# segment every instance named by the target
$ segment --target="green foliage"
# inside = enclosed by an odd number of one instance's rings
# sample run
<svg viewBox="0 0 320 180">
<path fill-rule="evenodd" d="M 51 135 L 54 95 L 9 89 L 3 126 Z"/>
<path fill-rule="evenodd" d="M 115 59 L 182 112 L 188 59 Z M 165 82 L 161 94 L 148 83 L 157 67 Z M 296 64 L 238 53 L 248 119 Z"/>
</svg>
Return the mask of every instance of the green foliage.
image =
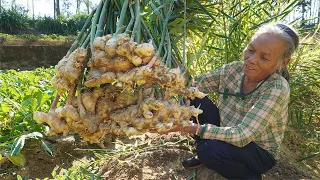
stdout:
<svg viewBox="0 0 320 180">
<path fill-rule="evenodd" d="M 233 0 L 229 1 L 199 1 L 207 10 L 209 12 L 205 12 L 201 9 L 194 6 L 193 11 L 188 12 L 187 20 L 192 23 L 188 29 L 191 30 L 188 35 L 188 39 L 190 37 L 187 55 L 191 70 L 191 74 L 200 74 L 217 68 L 224 64 L 234 61 L 238 61 L 242 59 L 242 51 L 248 43 L 252 35 L 258 27 L 265 23 L 283 20 L 288 13 L 292 11 L 299 1 L 295 0 L 292 0 L 281 3 L 281 7 L 276 1 L 248 1 Z M 199 26 L 203 29 L 201 33 L 195 30 Z M 200 18 L 207 20 L 203 23 L 200 21 L 195 21 Z"/>
<path fill-rule="evenodd" d="M 99 172 L 99 168 L 96 167 L 94 162 L 79 162 L 79 163 L 75 165 L 67 170 L 66 169 L 62 169 L 59 173 L 59 174 L 54 170 L 52 173 L 52 177 L 56 180 L 61 180 L 86 179 L 90 179 L 101 180 L 103 179 L 100 173 Z"/>
<path fill-rule="evenodd" d="M 58 19 L 54 19 L 50 17 L 42 17 L 44 18 L 39 18 L 37 22 L 36 21 L 36 26 L 37 26 L 40 32 L 47 34 L 57 34 L 57 32 L 64 32 L 64 31 L 67 27 L 67 25 L 65 21 L 64 22 L 64 18 L 60 17 Z"/>
<path fill-rule="evenodd" d="M 25 155 L 20 152 L 19 153 L 15 154 L 17 155 L 11 156 L 12 155 L 6 156 L 11 162 L 17 166 L 25 166 L 26 162 L 26 158 Z"/>
<path fill-rule="evenodd" d="M 36 22 L 36 28 L 41 32 L 45 34 L 58 34 L 65 35 L 70 34 L 74 35 L 81 29 L 85 22 L 88 15 L 84 14 L 78 14 L 80 15 L 76 15 L 69 18 L 65 18 L 64 16 L 60 16 L 56 19 L 50 18 L 52 17 L 47 17 L 39 18 Z"/>
<path fill-rule="evenodd" d="M 32 41 L 39 40 L 49 40 L 47 41 L 53 40 L 68 41 L 72 41 L 74 40 L 74 36 L 69 35 L 67 36 L 63 36 L 55 34 L 42 34 L 38 35 L 34 34 L 16 34 L 14 35 L 10 34 L 6 34 L 0 33 L 0 38 L 11 39 L 15 39 L 32 40 Z"/>
<path fill-rule="evenodd" d="M 55 19 L 51 17 L 40 17 L 35 20 L 31 20 L 24 12 L 20 12 L 16 10 L 7 10 L 2 8 L 0 12 L 0 33 L 16 34 L 23 33 L 30 31 L 38 33 L 48 34 L 69 35 L 76 35 L 80 30 L 84 24 L 88 15 L 86 14 L 78 14 L 67 18 L 62 15 Z"/>
<path fill-rule="evenodd" d="M 17 137 L 15 141 L 12 145 L 11 148 L 10 156 L 17 156 L 20 152 L 24 146 L 26 138 L 27 139 L 36 139 L 41 141 L 41 144 L 44 149 L 45 149 L 48 154 L 52 156 L 52 152 L 51 150 L 46 144 L 43 140 L 43 135 L 41 133 L 37 132 L 33 132 L 28 134 L 20 136 L 18 139 Z"/>
<path fill-rule="evenodd" d="M 319 154 L 320 144 L 320 98 L 320 46 L 319 35 L 316 30 L 313 35 L 304 37 L 300 46 L 299 50 L 293 58 L 291 63 L 289 69 L 291 76 L 290 84 L 291 92 L 291 98 L 289 110 L 289 124 L 294 127 L 298 130 L 306 137 L 311 139 L 311 141 L 304 145 L 305 153 L 316 152 Z M 320 25 L 317 26 L 320 28 Z"/>
<path fill-rule="evenodd" d="M 18 33 L 22 30 L 28 28 L 28 18 L 26 14 L 25 13 L 21 13 L 16 10 L 7 10 L 0 7 L 1 8 L 0 13 L 0 32 L 14 34 Z"/>
<path fill-rule="evenodd" d="M 19 72 L 14 70 L 1 70 L 0 73 L 0 117 L 1 121 L 0 126 L 0 140 L 1 146 L 12 144 L 15 139 L 20 137 L 24 134 L 35 132 L 44 132 L 44 126 L 36 123 L 33 118 L 33 111 L 48 111 L 53 100 L 55 91 L 50 82 L 55 70 L 51 68 L 47 69 L 39 68 L 33 71 L 23 71 Z"/>
<path fill-rule="evenodd" d="M 265 23 L 279 21 L 283 21 L 289 12 L 291 12 L 297 5 L 300 1 L 294 0 L 282 2 L 281 6 L 275 1 L 247 1 L 234 0 L 230 1 L 187 1 L 187 10 L 189 6 L 191 11 L 187 11 L 186 19 L 188 23 L 186 61 L 185 65 L 188 66 L 191 74 L 196 75 L 210 71 L 230 62 L 242 60 L 242 52 L 257 28 Z M 307 154 L 318 152 L 320 148 L 320 87 L 320 64 L 319 57 L 320 51 L 319 30 L 320 26 L 314 28 L 300 28 L 299 32 L 302 38 L 299 50 L 292 59 L 289 69 L 291 76 L 290 84 L 291 90 L 291 100 L 289 110 L 289 121 L 290 126 L 294 127 L 306 137 L 311 139 L 309 144 L 304 146 Z M 175 26 L 179 26 L 178 22 L 174 21 L 168 24 Z M 193 2 L 200 2 L 207 11 L 202 8 Z M 178 47 L 184 47 L 182 40 L 181 38 Z M 300 22 L 295 22 L 291 25 L 295 26 Z M 199 26 L 202 31 L 196 31 Z M 310 31 L 312 35 L 307 35 Z M 211 95 L 215 98 L 217 96 Z"/>
<path fill-rule="evenodd" d="M 24 166 L 26 162 L 25 156 L 21 152 L 25 144 L 25 139 L 36 139 L 40 141 L 43 148 L 52 156 L 52 151 L 43 140 L 43 136 L 40 132 L 44 130 L 43 126 L 36 123 L 33 119 L 33 111 L 38 110 L 47 111 L 50 107 L 53 97 L 54 91 L 50 84 L 49 80 L 53 75 L 53 69 L 45 69 L 39 68 L 33 71 L 28 71 L 18 72 L 14 70 L 0 71 L 0 102 L 1 100 L 0 109 L 0 149 L 6 149 L 1 151 L 11 162 L 18 166 Z"/>
</svg>

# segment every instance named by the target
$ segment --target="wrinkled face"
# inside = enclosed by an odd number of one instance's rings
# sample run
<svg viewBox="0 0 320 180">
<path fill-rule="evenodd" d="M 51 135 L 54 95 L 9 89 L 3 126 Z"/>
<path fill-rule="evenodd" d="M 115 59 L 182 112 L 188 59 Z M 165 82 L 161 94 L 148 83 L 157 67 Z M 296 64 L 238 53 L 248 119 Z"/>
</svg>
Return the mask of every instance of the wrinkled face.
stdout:
<svg viewBox="0 0 320 180">
<path fill-rule="evenodd" d="M 279 62 L 282 62 L 283 57 L 282 56 L 286 47 L 286 42 L 273 34 L 269 34 L 265 33 L 260 35 L 249 44 L 244 51 L 244 61 L 243 72 L 250 78 L 260 79 L 262 80 L 272 73 L 276 71 L 277 68 L 279 68 Z"/>
</svg>

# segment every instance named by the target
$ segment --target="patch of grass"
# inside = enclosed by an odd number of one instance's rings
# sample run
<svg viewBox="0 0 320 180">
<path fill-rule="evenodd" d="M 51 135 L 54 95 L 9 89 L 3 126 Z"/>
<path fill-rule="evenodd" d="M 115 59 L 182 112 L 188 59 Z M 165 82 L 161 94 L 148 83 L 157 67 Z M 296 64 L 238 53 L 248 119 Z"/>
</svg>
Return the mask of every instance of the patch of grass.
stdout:
<svg viewBox="0 0 320 180">
<path fill-rule="evenodd" d="M 53 41 L 51 40 L 57 41 L 55 40 L 62 41 L 73 41 L 75 37 L 75 36 L 70 35 L 66 36 L 59 35 L 55 34 L 45 35 L 47 34 L 34 35 L 36 34 L 19 34 L 15 35 L 0 33 L 0 38 L 4 38 L 8 40 L 34 40 L 32 41 L 40 40 Z"/>
</svg>

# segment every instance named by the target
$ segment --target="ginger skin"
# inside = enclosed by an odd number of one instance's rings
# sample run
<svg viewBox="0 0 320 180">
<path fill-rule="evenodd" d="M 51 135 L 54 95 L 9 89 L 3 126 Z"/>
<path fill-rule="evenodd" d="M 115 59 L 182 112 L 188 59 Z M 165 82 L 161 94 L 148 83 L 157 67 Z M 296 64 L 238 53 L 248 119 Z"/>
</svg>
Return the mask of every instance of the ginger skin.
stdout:
<svg viewBox="0 0 320 180">
<path fill-rule="evenodd" d="M 53 86 L 57 89 L 58 93 L 48 113 L 38 112 L 34 112 L 34 119 L 39 123 L 47 123 L 50 127 L 49 135 L 63 133 L 64 136 L 70 131 L 77 133 L 86 141 L 97 144 L 102 148 L 106 139 L 106 135 L 120 135 L 124 134 L 128 136 L 138 135 L 147 132 L 153 132 L 158 133 L 167 132 L 177 127 L 189 125 L 189 120 L 192 116 L 197 117 L 203 111 L 191 105 L 180 105 L 178 99 L 182 96 L 193 100 L 195 97 L 202 98 L 206 95 L 194 87 L 186 88 L 187 81 L 184 75 L 179 68 L 170 69 L 161 63 L 162 59 L 151 41 L 147 42 L 137 43 L 127 34 L 111 34 L 104 36 L 95 38 L 91 47 L 91 58 L 86 58 L 88 50 L 79 48 L 64 57 L 56 66 L 56 74 L 52 80 Z M 57 108 L 59 96 L 67 92 L 67 99 L 64 105 Z M 89 59 L 89 63 L 83 60 Z"/>
<path fill-rule="evenodd" d="M 62 133 L 66 136 L 68 134 L 69 130 L 69 128 L 66 122 L 59 118 L 55 111 L 49 111 L 48 113 L 40 112 L 34 112 L 33 117 L 37 123 L 42 124 L 42 123 L 46 123 L 51 127 L 48 133 L 46 134 L 49 136 L 56 134 Z"/>
</svg>

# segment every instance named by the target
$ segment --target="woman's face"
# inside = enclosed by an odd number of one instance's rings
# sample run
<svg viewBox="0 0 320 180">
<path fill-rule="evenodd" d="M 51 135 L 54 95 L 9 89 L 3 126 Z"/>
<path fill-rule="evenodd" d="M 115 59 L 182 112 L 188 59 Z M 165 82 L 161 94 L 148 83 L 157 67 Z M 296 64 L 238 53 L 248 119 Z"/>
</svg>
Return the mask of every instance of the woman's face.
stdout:
<svg viewBox="0 0 320 180">
<path fill-rule="evenodd" d="M 250 78 L 261 80 L 265 79 L 269 75 L 274 72 L 278 68 L 279 64 L 282 60 L 284 51 L 286 47 L 286 42 L 278 37 L 271 34 L 266 33 L 260 35 L 249 44 L 244 51 L 244 61 L 243 72 Z"/>
</svg>

